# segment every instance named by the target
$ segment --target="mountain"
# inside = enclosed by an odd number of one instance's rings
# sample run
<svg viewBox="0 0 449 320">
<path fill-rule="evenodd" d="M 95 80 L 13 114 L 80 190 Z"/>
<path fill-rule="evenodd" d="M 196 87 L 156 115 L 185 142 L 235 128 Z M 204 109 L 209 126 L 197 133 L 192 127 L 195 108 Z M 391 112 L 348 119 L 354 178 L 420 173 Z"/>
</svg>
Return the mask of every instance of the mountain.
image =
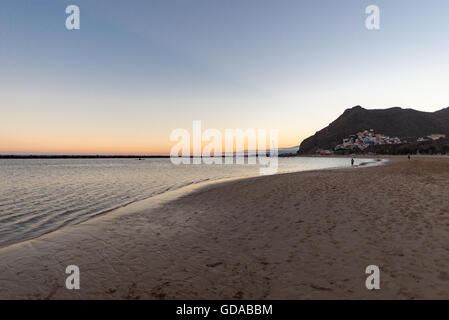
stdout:
<svg viewBox="0 0 449 320">
<path fill-rule="evenodd" d="M 400 138 L 411 137 L 421 137 L 436 133 L 449 135 L 449 107 L 435 112 L 424 112 L 411 109 L 404 109 L 397 107 L 386 109 L 366 109 L 360 106 L 355 107 L 345 110 L 343 114 L 325 128 L 317 132 L 312 136 L 302 141 L 299 149 L 299 153 L 306 154 L 313 153 L 318 149 L 329 149 L 331 150 L 345 138 L 352 134 L 366 130 L 372 129 L 377 133 L 381 133 L 390 136 L 396 136 Z"/>
<path fill-rule="evenodd" d="M 279 147 L 278 152 L 279 155 L 284 154 L 295 154 L 298 150 L 299 146 L 296 146 L 292 147 L 284 148 L 280 148 Z"/>
</svg>

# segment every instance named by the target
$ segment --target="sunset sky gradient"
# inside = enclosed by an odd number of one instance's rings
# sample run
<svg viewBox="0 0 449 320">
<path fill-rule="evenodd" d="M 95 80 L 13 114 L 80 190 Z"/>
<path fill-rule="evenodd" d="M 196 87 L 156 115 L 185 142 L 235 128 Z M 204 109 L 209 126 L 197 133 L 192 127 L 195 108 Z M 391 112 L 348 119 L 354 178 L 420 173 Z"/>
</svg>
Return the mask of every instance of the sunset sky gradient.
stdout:
<svg viewBox="0 0 449 320">
<path fill-rule="evenodd" d="M 163 0 L 157 1 L 55 0 L 1 0 L 0 8 L 0 154 L 32 153 L 40 154 L 168 154 L 173 143 L 169 141 L 170 132 L 177 128 L 192 129 L 192 120 L 201 120 L 205 128 L 254 128 L 279 129 L 280 147 L 298 145 L 300 141 L 330 123 L 347 108 L 358 105 L 368 108 L 406 107 L 426 111 L 433 111 L 449 106 L 448 76 L 449 72 L 449 0 L 426 1 L 294 0 L 267 1 L 263 0 Z M 365 7 L 372 4 L 379 5 L 381 12 L 381 30 L 371 32 L 365 28 Z M 72 4 L 78 5 L 81 12 L 81 30 L 68 31 L 65 27 L 65 7 Z"/>
</svg>

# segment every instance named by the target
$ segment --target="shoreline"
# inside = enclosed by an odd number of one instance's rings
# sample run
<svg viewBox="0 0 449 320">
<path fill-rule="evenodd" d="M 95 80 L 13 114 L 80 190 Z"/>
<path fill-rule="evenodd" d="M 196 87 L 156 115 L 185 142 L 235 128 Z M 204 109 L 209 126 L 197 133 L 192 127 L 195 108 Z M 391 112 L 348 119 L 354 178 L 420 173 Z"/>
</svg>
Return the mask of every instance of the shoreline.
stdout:
<svg viewBox="0 0 449 320">
<path fill-rule="evenodd" d="M 115 207 L 94 213 L 86 220 L 78 223 L 66 226 L 55 230 L 51 230 L 36 237 L 4 245 L 0 245 L 0 250 L 12 246 L 17 245 L 59 232 L 63 231 L 65 228 L 76 227 L 85 223 L 108 216 L 116 214 L 116 210 L 120 214 L 131 214 L 137 211 L 149 210 L 168 202 L 175 200 L 180 197 L 207 187 L 228 182 L 255 178 L 261 175 L 245 175 L 247 176 L 242 176 L 223 178 L 213 180 L 207 179 L 203 181 L 192 183 L 173 189 L 170 188 L 160 193 L 151 195 L 146 198 L 126 203 L 116 205 Z M 331 167 L 320 169 L 314 169 L 299 171 L 291 171 L 275 173 L 269 175 L 289 174 L 289 173 L 313 171 L 328 170 L 355 169 L 362 166 L 382 165 L 387 159 L 374 158 L 358 157 L 358 159 L 364 159 L 368 161 L 348 168 L 344 167 Z M 337 156 L 334 158 L 342 158 Z"/>
<path fill-rule="evenodd" d="M 247 178 L 200 187 L 171 201 L 161 201 L 152 208 L 142 206 L 131 215 L 119 210 L 113 215 L 106 215 L 30 240 L 0 249 L 0 299 L 277 299 L 332 299 L 389 298 L 400 299 L 449 297 L 448 280 L 445 275 L 449 267 L 446 251 L 449 238 L 441 222 L 448 204 L 446 179 L 449 175 L 449 162 L 444 158 L 413 157 L 412 161 L 396 157 L 385 165 L 362 167 L 355 171 L 351 168 L 316 170 Z M 364 266 L 377 263 L 381 266 L 381 291 L 371 292 L 364 288 Z M 71 264 L 79 265 L 81 273 L 81 291 L 70 291 L 65 288 L 65 267 Z M 423 188 L 432 190 L 430 199 L 443 199 L 438 202 L 416 197 Z M 375 195 L 379 188 L 398 192 Z M 401 199 L 412 203 L 409 208 L 400 203 Z"/>
</svg>

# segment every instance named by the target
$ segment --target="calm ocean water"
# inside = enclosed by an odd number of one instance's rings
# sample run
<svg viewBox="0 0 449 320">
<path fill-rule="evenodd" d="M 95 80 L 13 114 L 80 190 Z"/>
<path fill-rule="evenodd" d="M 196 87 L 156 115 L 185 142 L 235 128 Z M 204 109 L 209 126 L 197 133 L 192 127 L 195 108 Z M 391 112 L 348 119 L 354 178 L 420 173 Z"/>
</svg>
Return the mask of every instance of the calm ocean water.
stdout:
<svg viewBox="0 0 449 320">
<path fill-rule="evenodd" d="M 143 162 L 132 159 L 51 159 L 46 160 L 34 159 L 0 159 L 0 247 L 33 238 L 68 225 L 76 224 L 115 208 L 181 187 L 205 181 L 232 177 L 255 176 L 259 174 L 259 165 L 173 165 L 169 159 L 147 159 Z M 342 158 L 279 158 L 279 172 L 299 171 L 350 166 L 350 160 Z M 360 158 L 355 162 L 362 162 Z"/>
</svg>

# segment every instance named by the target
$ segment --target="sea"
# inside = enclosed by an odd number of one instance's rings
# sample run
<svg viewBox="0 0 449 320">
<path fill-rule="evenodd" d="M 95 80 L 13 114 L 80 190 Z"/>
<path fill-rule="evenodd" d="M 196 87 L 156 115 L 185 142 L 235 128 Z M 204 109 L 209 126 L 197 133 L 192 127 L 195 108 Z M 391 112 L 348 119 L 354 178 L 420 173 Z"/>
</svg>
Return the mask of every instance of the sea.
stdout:
<svg viewBox="0 0 449 320">
<path fill-rule="evenodd" d="M 99 215 L 107 214 L 117 208 L 183 187 L 208 181 L 212 182 L 227 178 L 250 177 L 260 175 L 259 165 L 249 164 L 185 164 L 175 165 L 167 158 L 151 159 L 140 160 L 134 159 L 0 159 L 0 248 L 37 237 L 68 226 L 80 223 Z M 278 162 L 278 173 L 335 168 L 351 167 L 350 159 L 344 158 L 316 157 L 279 157 Z M 356 165 L 362 163 L 375 163 L 374 159 L 356 159 Z"/>
</svg>

